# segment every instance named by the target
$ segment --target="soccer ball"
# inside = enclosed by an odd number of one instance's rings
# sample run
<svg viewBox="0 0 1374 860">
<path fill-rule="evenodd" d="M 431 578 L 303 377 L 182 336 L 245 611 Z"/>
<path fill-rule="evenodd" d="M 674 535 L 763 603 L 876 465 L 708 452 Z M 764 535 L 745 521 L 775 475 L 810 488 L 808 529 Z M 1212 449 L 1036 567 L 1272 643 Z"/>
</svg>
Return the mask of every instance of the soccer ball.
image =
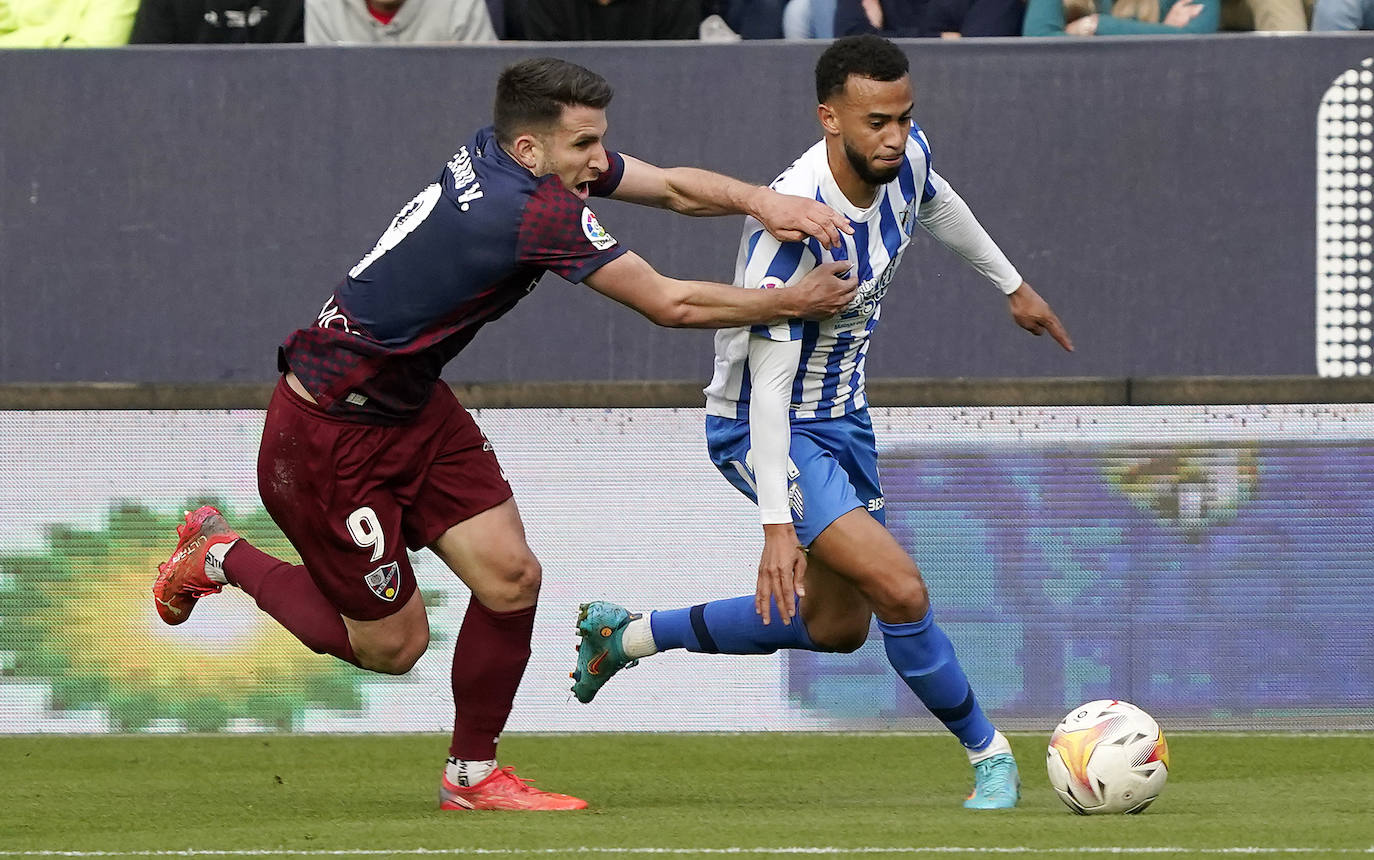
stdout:
<svg viewBox="0 0 1374 860">
<path fill-rule="evenodd" d="M 1096 700 L 1084 704 L 1068 713 L 1056 728 L 1050 740 L 1047 755 L 1047 768 L 1051 785 L 1062 801 L 1076 814 L 1141 813 L 1158 797 L 1168 777 L 1169 757 L 1167 742 L 1158 724 L 1148 713 L 1132 704 L 1115 700 Z"/>
</svg>

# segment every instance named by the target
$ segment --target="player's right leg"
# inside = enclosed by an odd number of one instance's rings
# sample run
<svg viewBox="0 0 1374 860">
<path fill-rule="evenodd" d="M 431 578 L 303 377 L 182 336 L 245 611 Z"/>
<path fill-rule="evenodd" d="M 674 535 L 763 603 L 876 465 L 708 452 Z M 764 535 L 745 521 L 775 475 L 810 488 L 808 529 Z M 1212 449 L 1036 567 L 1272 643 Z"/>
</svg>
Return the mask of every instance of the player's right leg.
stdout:
<svg viewBox="0 0 1374 860">
<path fill-rule="evenodd" d="M 187 516 L 176 552 L 162 568 L 153 592 L 165 619 L 174 607 L 182 609 L 176 619 L 184 619 L 195 601 L 228 583 L 239 587 L 309 648 L 379 672 L 405 673 L 425 650 L 429 632 L 402 538 L 400 508 L 390 494 L 376 490 L 392 473 L 405 471 L 410 461 L 382 458 L 414 447 L 412 428 L 357 425 L 329 417 L 281 382 L 268 408 L 258 465 L 259 488 L 266 508 L 306 562 L 295 566 L 262 552 L 233 533 L 217 510 L 204 508 Z M 357 462 L 359 450 L 375 454 Z M 343 469 L 337 458 L 354 457 Z"/>
<path fill-rule="evenodd" d="M 934 620 L 926 587 L 913 560 L 880 521 L 864 509 L 857 509 L 837 519 L 811 543 L 811 557 L 826 564 L 860 590 L 873 606 L 890 664 L 916 696 L 963 744 L 975 769 L 975 790 L 964 803 L 968 808 L 991 809 L 1014 807 L 1019 799 L 1019 774 L 1007 740 L 986 717 L 956 656 L 952 642 Z"/>
</svg>

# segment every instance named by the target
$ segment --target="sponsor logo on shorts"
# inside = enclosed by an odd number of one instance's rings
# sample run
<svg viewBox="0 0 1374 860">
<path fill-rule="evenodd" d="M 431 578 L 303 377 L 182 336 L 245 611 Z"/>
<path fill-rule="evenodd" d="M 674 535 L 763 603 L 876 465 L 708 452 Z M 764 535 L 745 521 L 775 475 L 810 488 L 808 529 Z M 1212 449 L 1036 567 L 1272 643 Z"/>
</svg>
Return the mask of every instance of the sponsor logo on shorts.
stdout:
<svg viewBox="0 0 1374 860">
<path fill-rule="evenodd" d="M 584 207 L 581 220 L 583 230 L 585 235 L 595 248 L 599 250 L 605 250 L 616 244 L 616 240 L 603 228 L 589 208 Z"/>
<path fill-rule="evenodd" d="M 885 497 L 877 497 L 867 501 L 866 503 L 867 511 L 874 512 L 881 510 L 885 507 Z"/>
<path fill-rule="evenodd" d="M 399 592 L 400 569 L 398 562 L 391 562 L 375 569 L 364 577 L 366 583 L 370 590 L 380 598 L 389 602 L 393 602 Z"/>
</svg>

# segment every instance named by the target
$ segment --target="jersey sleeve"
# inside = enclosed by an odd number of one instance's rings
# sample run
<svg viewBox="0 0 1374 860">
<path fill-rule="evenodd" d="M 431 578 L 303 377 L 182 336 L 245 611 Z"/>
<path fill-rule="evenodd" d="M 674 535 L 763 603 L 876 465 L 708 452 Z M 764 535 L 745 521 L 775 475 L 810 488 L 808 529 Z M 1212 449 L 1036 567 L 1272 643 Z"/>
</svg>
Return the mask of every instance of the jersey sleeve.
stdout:
<svg viewBox="0 0 1374 860">
<path fill-rule="evenodd" d="M 593 272 L 625 253 L 625 249 L 600 225 L 592 211 L 577 197 L 563 188 L 556 178 L 550 176 L 529 198 L 522 212 L 516 246 L 516 261 L 518 265 L 535 267 L 552 272 L 574 283 L 579 283 Z"/>
<path fill-rule="evenodd" d="M 802 344 L 798 341 L 782 342 L 751 336 L 749 340 L 749 367 L 751 386 L 749 421 L 750 441 L 749 457 L 754 474 L 761 524 L 789 523 L 793 521 L 789 495 L 790 414 L 792 387 L 800 362 Z"/>
<path fill-rule="evenodd" d="M 939 188 L 935 181 L 937 177 L 933 170 L 933 158 L 928 138 L 920 127 L 913 123 L 910 135 L 910 142 L 915 145 L 916 149 L 912 151 L 910 143 L 908 147 L 908 156 L 914 156 L 917 151 L 922 152 L 924 163 L 924 177 L 921 192 L 921 204 L 927 203 L 939 194 Z"/>
<path fill-rule="evenodd" d="M 623 156 L 616 151 L 608 150 L 606 152 L 609 164 L 607 171 L 603 172 L 599 178 L 590 185 L 590 195 L 598 197 L 609 197 L 616 189 L 623 178 L 625 165 Z"/>
<path fill-rule="evenodd" d="M 773 237 L 759 224 L 751 219 L 750 224 L 755 230 L 747 236 L 740 286 L 752 289 L 773 289 L 793 286 L 815 268 L 819 261 L 816 242 L 781 242 Z M 799 340 L 802 336 L 802 319 L 793 319 L 782 322 L 751 326 L 751 333 L 771 340 L 782 341 Z"/>
</svg>

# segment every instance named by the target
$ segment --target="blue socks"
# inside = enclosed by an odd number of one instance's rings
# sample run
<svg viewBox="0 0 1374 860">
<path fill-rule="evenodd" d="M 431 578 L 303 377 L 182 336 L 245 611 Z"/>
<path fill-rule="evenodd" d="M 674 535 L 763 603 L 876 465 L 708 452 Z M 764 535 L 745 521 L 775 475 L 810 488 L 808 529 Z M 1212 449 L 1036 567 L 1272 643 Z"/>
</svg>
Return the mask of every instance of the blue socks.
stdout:
<svg viewBox="0 0 1374 860">
<path fill-rule="evenodd" d="M 995 729 L 978 704 L 948 636 L 935 624 L 930 610 L 921 621 L 895 624 L 878 621 L 890 664 L 921 701 L 969 750 L 981 750 L 994 740 Z M 771 623 L 765 626 L 755 609 L 752 595 L 714 601 L 686 608 L 653 612 L 649 619 L 655 646 L 661 651 L 680 648 L 699 653 L 724 654 L 770 654 L 782 649 L 822 650 L 812 641 L 798 610 L 790 624 L 782 625 L 774 604 Z"/>
<path fill-rule="evenodd" d="M 771 624 L 765 626 L 755 610 L 754 597 L 750 595 L 699 604 L 688 608 L 652 612 L 650 622 L 654 641 L 659 650 L 682 648 L 692 652 L 719 654 L 770 654 L 785 648 L 819 651 L 811 639 L 801 618 L 799 608 L 789 624 L 783 625 L 773 604 Z"/>
<path fill-rule="evenodd" d="M 995 729 L 977 703 L 966 675 L 958 662 L 950 638 L 933 622 L 933 611 L 928 611 L 924 618 L 916 622 L 893 624 L 878 621 L 890 663 L 925 706 L 970 750 L 982 749 L 994 740 Z"/>
</svg>

